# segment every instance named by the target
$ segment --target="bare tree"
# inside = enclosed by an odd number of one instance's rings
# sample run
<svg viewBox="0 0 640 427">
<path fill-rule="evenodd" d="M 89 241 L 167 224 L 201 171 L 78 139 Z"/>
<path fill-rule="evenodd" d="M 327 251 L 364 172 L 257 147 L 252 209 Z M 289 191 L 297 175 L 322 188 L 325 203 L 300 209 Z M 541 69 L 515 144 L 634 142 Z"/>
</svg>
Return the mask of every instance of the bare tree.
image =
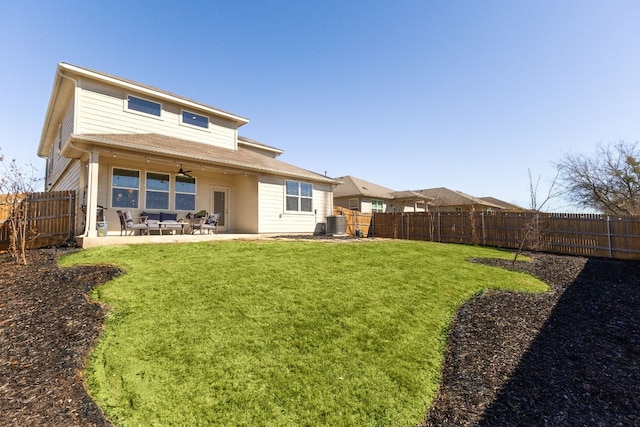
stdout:
<svg viewBox="0 0 640 427">
<path fill-rule="evenodd" d="M 542 245 L 542 225 L 540 221 L 540 213 L 550 200 L 560 194 L 555 190 L 557 179 L 557 175 L 553 180 L 549 187 L 548 191 L 544 200 L 538 204 L 538 197 L 540 181 L 540 176 L 534 181 L 530 168 L 528 171 L 530 199 L 530 211 L 527 213 L 528 217 L 525 221 L 523 229 L 523 236 L 520 242 L 517 250 L 514 256 L 513 263 L 515 263 L 519 255 L 526 245 L 530 250 L 536 251 L 541 249 Z"/>
<path fill-rule="evenodd" d="M 561 161 L 556 164 L 562 185 L 566 193 L 566 197 L 577 206 L 593 209 L 609 214 L 618 215 L 640 215 L 640 149 L 637 143 L 628 143 L 624 141 L 605 145 L 599 144 L 593 158 L 583 154 L 566 154 Z"/>
<path fill-rule="evenodd" d="M 16 262 L 27 264 L 26 254 L 27 246 L 37 232 L 31 226 L 29 219 L 29 197 L 34 191 L 42 179 L 35 176 L 36 170 L 31 164 L 27 165 L 29 169 L 21 169 L 14 158 L 10 163 L 5 163 L 4 156 L 0 155 L 0 192 L 2 204 L 8 208 L 8 217 L 7 221 L 9 229 L 9 252 Z"/>
</svg>

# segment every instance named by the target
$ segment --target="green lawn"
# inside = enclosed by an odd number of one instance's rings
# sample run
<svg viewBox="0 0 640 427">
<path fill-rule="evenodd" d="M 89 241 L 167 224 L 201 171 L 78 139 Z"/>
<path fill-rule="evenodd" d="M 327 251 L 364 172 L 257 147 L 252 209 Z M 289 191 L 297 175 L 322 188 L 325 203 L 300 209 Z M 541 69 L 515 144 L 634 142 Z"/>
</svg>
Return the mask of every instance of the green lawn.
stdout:
<svg viewBox="0 0 640 427">
<path fill-rule="evenodd" d="M 111 307 L 103 336 L 89 362 L 87 376 L 90 392 L 112 421 L 118 426 L 322 426 L 412 426 L 421 422 L 437 389 L 448 324 L 460 304 L 487 288 L 544 292 L 547 286 L 532 277 L 465 261 L 470 257 L 511 257 L 503 252 L 477 247 L 402 241 L 369 242 L 354 244 L 301 241 L 231 241 L 227 242 L 104 247 L 81 251 L 61 260 L 62 265 L 106 262 L 121 266 L 127 273 L 95 290 L 93 297 Z"/>
</svg>

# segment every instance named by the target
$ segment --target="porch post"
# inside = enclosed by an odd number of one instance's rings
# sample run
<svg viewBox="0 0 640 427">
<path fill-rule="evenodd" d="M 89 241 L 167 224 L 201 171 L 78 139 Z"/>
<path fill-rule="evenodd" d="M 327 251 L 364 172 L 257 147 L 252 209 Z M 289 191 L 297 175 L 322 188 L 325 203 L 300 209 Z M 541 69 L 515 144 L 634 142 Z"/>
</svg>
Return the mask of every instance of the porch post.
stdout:
<svg viewBox="0 0 640 427">
<path fill-rule="evenodd" d="M 97 237 L 96 221 L 97 217 L 98 186 L 99 158 L 99 152 L 95 150 L 89 151 L 87 186 L 87 205 L 85 222 L 86 226 L 85 231 L 85 237 Z"/>
</svg>

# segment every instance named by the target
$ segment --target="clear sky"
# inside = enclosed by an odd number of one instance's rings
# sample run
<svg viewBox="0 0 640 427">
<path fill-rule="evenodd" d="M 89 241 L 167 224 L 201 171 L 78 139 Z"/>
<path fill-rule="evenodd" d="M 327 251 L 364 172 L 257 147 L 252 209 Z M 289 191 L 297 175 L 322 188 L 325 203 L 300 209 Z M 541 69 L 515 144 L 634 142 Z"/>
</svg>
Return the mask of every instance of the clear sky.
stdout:
<svg viewBox="0 0 640 427">
<path fill-rule="evenodd" d="M 541 199 L 555 175 L 554 164 L 567 152 L 593 153 L 598 143 L 640 140 L 640 1 L 571 0 L 313 1 L 56 1 L 0 0 L 0 154 L 21 164 L 31 161 L 44 174 L 44 160 L 35 156 L 58 62 L 67 62 L 151 85 L 248 118 L 251 122 L 240 129 L 240 134 L 286 151 L 279 159 L 331 177 L 351 175 L 397 190 L 446 187 L 478 196 L 490 196 L 529 207 L 529 170 L 541 179 Z M 552 199 L 550 209 L 569 210 L 565 202 Z"/>
</svg>

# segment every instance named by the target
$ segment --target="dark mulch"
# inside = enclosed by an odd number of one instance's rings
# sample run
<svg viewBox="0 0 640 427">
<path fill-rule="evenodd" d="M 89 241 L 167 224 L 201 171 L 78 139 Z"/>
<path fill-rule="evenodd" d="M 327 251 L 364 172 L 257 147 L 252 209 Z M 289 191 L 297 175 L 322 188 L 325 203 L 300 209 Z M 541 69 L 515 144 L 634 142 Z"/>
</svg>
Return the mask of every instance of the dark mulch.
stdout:
<svg viewBox="0 0 640 427">
<path fill-rule="evenodd" d="M 459 312 L 450 332 L 440 392 L 428 415 L 426 426 L 640 426 L 640 266 L 639 262 L 535 254 L 531 263 L 518 262 L 513 267 L 511 261 L 481 260 L 476 261 L 530 273 L 550 285 L 551 292 L 539 294 L 488 292 L 464 305 Z"/>
<path fill-rule="evenodd" d="M 0 254 L 0 426 L 108 426 L 101 412 L 85 391 L 82 371 L 89 353 L 100 333 L 105 312 L 101 306 L 89 301 L 87 294 L 96 284 L 103 283 L 120 273 L 114 267 L 87 266 L 59 269 L 56 262 L 60 249 L 30 250 L 28 254 L 29 265 L 16 265 L 7 254 Z"/>
<path fill-rule="evenodd" d="M 591 426 L 640 425 L 640 263 L 535 254 L 533 263 L 517 263 L 515 269 L 531 273 L 552 286 L 552 292 L 537 295 L 488 292 L 462 307 L 452 327 L 445 362 L 441 389 L 424 426 L 587 425 Z M 56 259 L 65 249 L 31 250 L 28 267 L 15 265 L 6 254 L 0 254 L 0 426 L 109 426 L 108 422 L 86 393 L 82 373 L 89 352 L 100 334 L 105 312 L 101 306 L 90 301 L 86 295 L 92 288 L 121 273 L 115 268 L 104 266 L 57 268 Z M 510 262 L 477 260 L 511 268 Z"/>
</svg>

